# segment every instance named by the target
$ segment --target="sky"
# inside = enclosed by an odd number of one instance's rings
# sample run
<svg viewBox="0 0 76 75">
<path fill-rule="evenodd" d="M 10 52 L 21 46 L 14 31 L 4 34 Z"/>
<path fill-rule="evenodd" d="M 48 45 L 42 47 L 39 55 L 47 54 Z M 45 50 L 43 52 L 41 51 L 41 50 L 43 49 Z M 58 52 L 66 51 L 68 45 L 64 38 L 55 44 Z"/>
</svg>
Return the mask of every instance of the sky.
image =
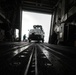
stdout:
<svg viewBox="0 0 76 75">
<path fill-rule="evenodd" d="M 25 33 L 27 38 L 28 38 L 28 34 L 30 29 L 33 29 L 33 25 L 42 25 L 43 29 L 45 33 L 44 42 L 48 42 L 49 38 L 50 29 L 51 19 L 51 14 L 46 14 L 33 12 L 27 11 L 22 11 L 22 37 L 21 37 L 23 41 L 23 36 Z"/>
</svg>

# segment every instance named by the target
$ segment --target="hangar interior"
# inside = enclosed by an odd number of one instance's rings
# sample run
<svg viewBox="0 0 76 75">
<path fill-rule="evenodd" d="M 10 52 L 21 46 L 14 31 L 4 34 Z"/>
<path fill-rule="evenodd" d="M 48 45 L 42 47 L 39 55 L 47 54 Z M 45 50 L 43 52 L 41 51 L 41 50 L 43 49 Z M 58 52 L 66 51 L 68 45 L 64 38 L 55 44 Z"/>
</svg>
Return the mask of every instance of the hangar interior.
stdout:
<svg viewBox="0 0 76 75">
<path fill-rule="evenodd" d="M 22 65 L 22 60 L 25 60 L 22 57 L 26 58 L 24 56 L 20 56 L 22 55 L 17 53 L 19 53 L 25 48 L 23 44 L 27 42 L 23 42 L 21 43 L 22 19 L 22 11 L 26 10 L 29 11 L 37 12 L 42 13 L 52 14 L 51 22 L 50 27 L 49 41 L 47 45 L 44 41 L 44 43 L 35 44 L 27 43 L 28 46 L 25 47 L 29 49 L 30 52 L 25 52 L 22 54 L 27 53 L 28 53 L 28 55 L 26 59 L 28 59 L 29 55 L 31 55 L 30 59 L 32 58 L 31 56 L 34 55 L 33 58 L 35 59 L 36 60 L 35 65 L 36 65 L 35 69 L 35 73 L 34 75 L 38 75 L 38 73 L 40 73 L 39 75 L 50 75 L 50 68 L 48 66 L 50 66 L 50 64 L 46 64 L 44 65 L 48 67 L 46 67 L 48 71 L 43 70 L 42 66 L 45 66 L 39 64 L 44 64 L 43 59 L 40 57 L 40 53 L 42 50 L 45 54 L 48 59 L 48 57 L 47 53 L 50 53 L 49 61 L 46 60 L 45 62 L 47 62 L 51 61 L 53 67 L 51 67 L 52 73 L 51 71 L 51 75 L 74 75 L 74 72 L 76 75 L 76 0 L 0 0 L 0 49 L 0 57 L 1 61 L 0 63 L 1 69 L 0 67 L 1 72 L 3 73 L 0 75 L 6 75 L 4 74 L 11 75 L 22 75 L 20 74 L 27 75 L 32 75 L 34 74 L 27 74 L 28 66 L 26 66 L 26 70 L 24 73 L 25 67 L 24 69 L 24 64 Z M 19 36 L 20 37 L 16 38 L 16 29 L 20 30 L 19 31 Z M 37 64 L 40 66 L 38 66 L 40 69 L 38 72 L 37 69 Z M 34 53 L 30 51 L 30 49 L 36 53 L 34 54 L 30 54 L 30 53 Z M 54 74 L 56 73 L 55 70 L 57 71 L 58 73 L 59 74 Z M 40 60 L 40 62 L 37 63 L 37 60 Z M 17 50 L 12 50 L 10 51 L 12 48 Z M 23 47 L 20 51 L 19 47 L 20 48 Z M 43 46 L 45 48 L 43 51 Z M 45 49 L 47 49 L 46 53 L 45 50 Z M 53 66 L 55 69 L 54 71 Z M 5 71 L 6 72 L 3 72 L 1 71 Z M 29 47 L 30 44 L 30 48 L 27 47 Z M 50 51 L 50 52 L 48 51 L 49 49 Z M 22 66 L 20 66 L 21 63 Z M 20 70 L 23 69 L 23 71 Z M 29 70 L 30 72 L 32 71 L 30 70 Z M 16 58 L 11 58 L 14 57 Z M 46 59 L 45 56 L 44 58 Z M 39 53 L 38 51 L 39 49 Z M 38 57 L 37 55 L 38 53 Z M 43 61 L 41 61 L 42 59 Z M 29 65 L 28 63 L 27 65 Z M 49 74 L 47 74 L 48 72 Z M 16 55 L 17 54 L 19 55 Z M 44 73 L 45 72 L 47 73 Z"/>
</svg>

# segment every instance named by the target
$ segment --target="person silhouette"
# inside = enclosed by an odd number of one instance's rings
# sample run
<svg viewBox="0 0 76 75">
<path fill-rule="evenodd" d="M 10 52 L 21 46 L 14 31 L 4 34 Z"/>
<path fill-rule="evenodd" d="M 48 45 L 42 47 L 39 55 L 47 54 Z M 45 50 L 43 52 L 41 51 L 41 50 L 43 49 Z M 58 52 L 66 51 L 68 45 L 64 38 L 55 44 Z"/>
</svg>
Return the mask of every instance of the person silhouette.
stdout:
<svg viewBox="0 0 76 75">
<path fill-rule="evenodd" d="M 23 40 L 24 42 L 26 38 L 26 35 L 24 33 Z"/>
</svg>

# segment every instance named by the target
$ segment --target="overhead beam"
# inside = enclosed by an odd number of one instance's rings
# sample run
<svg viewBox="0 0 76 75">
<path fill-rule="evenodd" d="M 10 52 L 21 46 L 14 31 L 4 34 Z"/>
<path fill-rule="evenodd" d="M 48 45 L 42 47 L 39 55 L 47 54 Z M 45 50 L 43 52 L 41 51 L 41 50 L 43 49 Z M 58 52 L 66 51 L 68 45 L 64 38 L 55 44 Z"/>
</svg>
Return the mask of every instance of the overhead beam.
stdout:
<svg viewBox="0 0 76 75">
<path fill-rule="evenodd" d="M 27 6 L 29 7 L 22 7 L 22 10 L 32 11 L 37 12 L 43 13 L 52 14 L 53 11 L 51 10 L 46 9 L 36 8 L 31 7 Z"/>
</svg>

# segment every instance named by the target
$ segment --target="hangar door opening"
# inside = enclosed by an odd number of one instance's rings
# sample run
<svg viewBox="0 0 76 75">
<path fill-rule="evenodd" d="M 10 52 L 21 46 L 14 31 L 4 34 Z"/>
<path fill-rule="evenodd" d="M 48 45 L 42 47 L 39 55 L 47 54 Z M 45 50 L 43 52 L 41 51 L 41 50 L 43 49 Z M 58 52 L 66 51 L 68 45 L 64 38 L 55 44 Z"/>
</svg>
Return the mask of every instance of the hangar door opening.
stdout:
<svg viewBox="0 0 76 75">
<path fill-rule="evenodd" d="M 44 30 L 45 35 L 44 40 L 44 42 L 48 42 L 49 38 L 50 31 L 51 19 L 51 14 L 38 13 L 34 12 L 24 11 L 22 11 L 22 34 L 21 39 L 23 42 L 23 36 L 26 35 L 26 39 L 28 39 L 28 34 L 30 29 L 33 29 L 33 25 L 42 25 L 43 30 Z"/>
</svg>

